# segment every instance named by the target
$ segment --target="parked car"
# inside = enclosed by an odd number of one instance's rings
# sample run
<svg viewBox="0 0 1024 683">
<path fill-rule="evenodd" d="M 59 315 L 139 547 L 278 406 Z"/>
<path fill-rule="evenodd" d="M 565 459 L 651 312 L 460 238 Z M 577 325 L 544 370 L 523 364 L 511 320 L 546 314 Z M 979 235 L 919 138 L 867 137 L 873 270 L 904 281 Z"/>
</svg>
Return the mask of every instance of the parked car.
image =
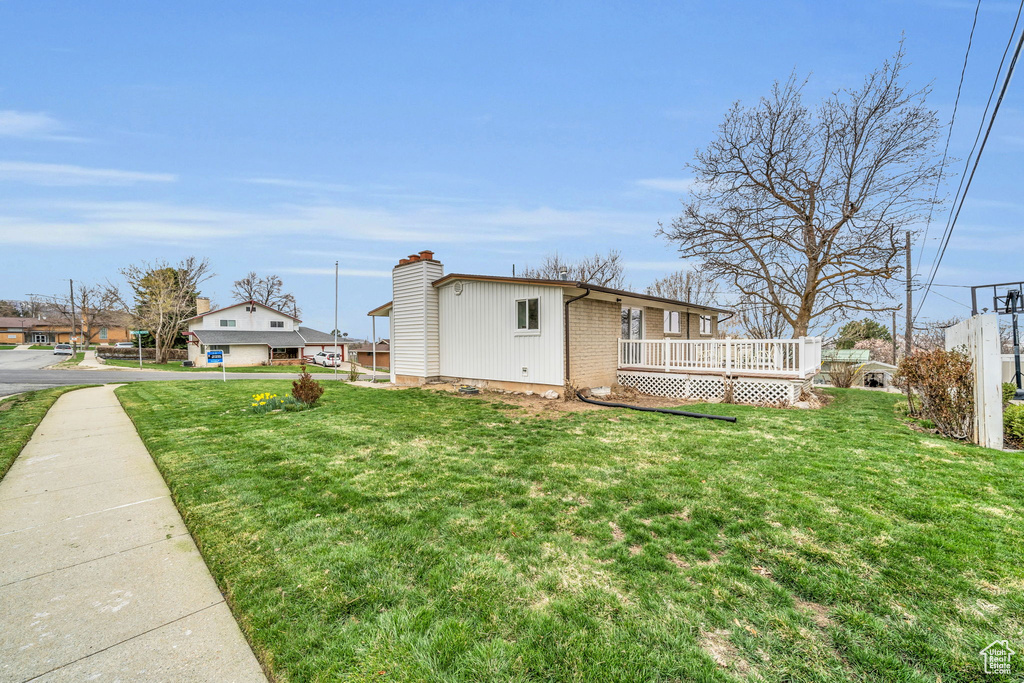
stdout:
<svg viewBox="0 0 1024 683">
<path fill-rule="evenodd" d="M 123 342 L 118 342 L 114 344 L 114 348 L 132 348 L 136 345 L 130 341 L 121 341 Z"/>
<path fill-rule="evenodd" d="M 53 351 L 53 355 L 73 355 L 73 349 L 71 344 L 56 344 Z"/>
<path fill-rule="evenodd" d="M 342 357 L 340 353 L 321 351 L 313 356 L 311 362 L 316 365 L 320 365 L 324 367 L 332 367 L 339 366 L 342 361 Z"/>
</svg>

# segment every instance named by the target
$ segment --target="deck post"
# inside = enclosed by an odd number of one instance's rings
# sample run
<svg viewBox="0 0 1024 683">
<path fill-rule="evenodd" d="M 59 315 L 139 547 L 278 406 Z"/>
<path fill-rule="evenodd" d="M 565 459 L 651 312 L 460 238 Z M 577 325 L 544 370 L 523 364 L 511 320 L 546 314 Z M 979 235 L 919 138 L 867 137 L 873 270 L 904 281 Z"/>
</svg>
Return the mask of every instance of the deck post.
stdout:
<svg viewBox="0 0 1024 683">
<path fill-rule="evenodd" d="M 724 341 L 724 369 L 726 373 L 730 372 L 732 367 L 731 340 L 727 337 Z"/>
</svg>

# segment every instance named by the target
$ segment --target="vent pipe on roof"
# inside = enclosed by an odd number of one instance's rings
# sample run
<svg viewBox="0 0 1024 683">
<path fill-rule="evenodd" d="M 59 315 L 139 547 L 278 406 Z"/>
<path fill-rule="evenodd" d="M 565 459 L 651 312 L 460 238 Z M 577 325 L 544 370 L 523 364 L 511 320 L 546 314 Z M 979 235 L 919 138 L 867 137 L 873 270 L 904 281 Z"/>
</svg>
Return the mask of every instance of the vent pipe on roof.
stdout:
<svg viewBox="0 0 1024 683">
<path fill-rule="evenodd" d="M 568 271 L 567 267 L 563 265 L 560 269 L 559 274 L 561 281 L 568 281 Z"/>
</svg>

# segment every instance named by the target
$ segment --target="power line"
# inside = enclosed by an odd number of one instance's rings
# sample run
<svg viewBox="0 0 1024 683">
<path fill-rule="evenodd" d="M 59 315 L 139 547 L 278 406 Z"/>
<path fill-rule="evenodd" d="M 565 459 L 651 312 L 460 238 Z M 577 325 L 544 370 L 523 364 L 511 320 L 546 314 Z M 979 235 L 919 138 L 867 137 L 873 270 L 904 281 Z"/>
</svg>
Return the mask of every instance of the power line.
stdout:
<svg viewBox="0 0 1024 683">
<path fill-rule="evenodd" d="M 922 239 L 917 260 L 918 267 L 915 275 L 920 273 L 920 269 L 937 198 L 948 156 L 948 150 L 955 121 L 966 70 L 979 14 L 981 0 L 978 0 L 975 9 L 973 19 L 959 81 L 952 114 L 949 124 L 937 181 L 929 209 L 924 235 Z M 908 272 L 908 278 L 912 277 Z"/>
<path fill-rule="evenodd" d="M 962 176 L 960 185 L 963 189 L 962 195 L 958 186 L 959 201 L 954 214 L 951 206 L 951 217 L 943 236 L 943 241 L 934 261 L 929 280 L 918 310 L 923 306 L 932 287 L 933 282 L 950 241 L 954 229 L 982 156 L 995 121 L 1011 80 L 1018 59 L 1024 46 L 1024 31 L 1022 31 L 1017 43 L 1013 56 L 1007 69 L 999 95 L 986 128 L 983 120 L 975 141 L 976 146 L 982 129 L 985 128 L 985 133 L 966 179 L 966 185 Z M 989 99 L 989 104 L 998 82 L 998 76 L 1016 31 L 1024 5 L 1024 0 L 1022 0 L 1014 24 L 1012 32 L 1001 62 Z M 986 104 L 986 114 L 989 109 Z M 970 154 L 974 153 L 974 147 Z"/>
</svg>

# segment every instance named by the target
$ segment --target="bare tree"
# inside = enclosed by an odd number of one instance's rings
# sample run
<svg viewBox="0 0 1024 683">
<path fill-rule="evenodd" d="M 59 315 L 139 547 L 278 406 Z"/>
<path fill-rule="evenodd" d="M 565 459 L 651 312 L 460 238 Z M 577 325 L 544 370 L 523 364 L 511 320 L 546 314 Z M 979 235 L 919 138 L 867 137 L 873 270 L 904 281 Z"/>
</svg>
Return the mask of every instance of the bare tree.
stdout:
<svg viewBox="0 0 1024 683">
<path fill-rule="evenodd" d="M 296 317 L 300 315 L 301 311 L 297 306 L 296 300 L 293 294 L 284 292 L 282 279 L 276 275 L 259 277 L 254 271 L 250 271 L 244 278 L 233 282 L 232 296 L 239 302 L 254 301 L 278 310 L 290 313 Z"/>
<path fill-rule="evenodd" d="M 173 265 L 161 260 L 150 263 L 146 262 L 121 269 L 121 274 L 132 291 L 132 300 L 128 300 L 113 286 L 108 287 L 107 296 L 118 302 L 123 310 L 130 313 L 138 326 L 147 329 L 154 338 L 157 363 L 166 363 L 174 341 L 185 329 L 187 319 L 195 314 L 196 306 L 195 301 L 202 283 L 213 277 L 208 260 L 189 257 Z"/>
<path fill-rule="evenodd" d="M 720 290 L 717 282 L 703 271 L 699 270 L 681 270 L 654 281 L 645 290 L 645 294 L 701 305 L 715 305 L 720 295 Z"/>
<path fill-rule="evenodd" d="M 525 267 L 521 273 L 521 277 L 540 279 L 561 279 L 563 270 L 569 280 L 620 289 L 624 287 L 624 268 L 619 251 L 612 249 L 605 255 L 596 254 L 592 257 L 571 261 L 563 259 L 557 252 L 546 256 L 538 268 Z"/>
<path fill-rule="evenodd" d="M 790 325 L 777 309 L 765 305 L 759 301 L 750 301 L 741 297 L 740 302 L 735 306 L 736 314 L 735 322 L 747 337 L 757 339 L 777 339 L 784 338 L 791 329 Z"/>
<path fill-rule="evenodd" d="M 682 257 L 702 259 L 704 269 L 750 300 L 775 310 L 797 337 L 845 312 L 892 310 L 880 301 L 893 300 L 887 285 L 900 270 L 903 230 L 917 223 L 922 211 L 933 205 L 933 191 L 942 167 L 935 149 L 941 128 L 934 112 L 924 106 L 930 87 L 912 91 L 903 83 L 904 55 L 902 45 L 892 60 L 868 76 L 860 88 L 836 91 L 812 110 L 801 102 L 804 83 L 791 76 L 785 83 L 776 82 L 770 95 L 751 108 L 735 104 L 719 128 L 718 137 L 690 164 L 698 180 L 679 217 L 658 232 L 676 244 Z"/>
<path fill-rule="evenodd" d="M 72 291 L 65 295 L 39 296 L 36 303 L 39 308 L 57 319 L 68 324 L 69 328 L 79 336 L 85 346 L 92 344 L 102 328 L 125 323 L 124 319 L 118 312 L 118 303 L 109 288 L 93 284 L 79 282 L 75 284 L 73 293 L 74 299 L 74 307 L 71 300 Z"/>
</svg>

